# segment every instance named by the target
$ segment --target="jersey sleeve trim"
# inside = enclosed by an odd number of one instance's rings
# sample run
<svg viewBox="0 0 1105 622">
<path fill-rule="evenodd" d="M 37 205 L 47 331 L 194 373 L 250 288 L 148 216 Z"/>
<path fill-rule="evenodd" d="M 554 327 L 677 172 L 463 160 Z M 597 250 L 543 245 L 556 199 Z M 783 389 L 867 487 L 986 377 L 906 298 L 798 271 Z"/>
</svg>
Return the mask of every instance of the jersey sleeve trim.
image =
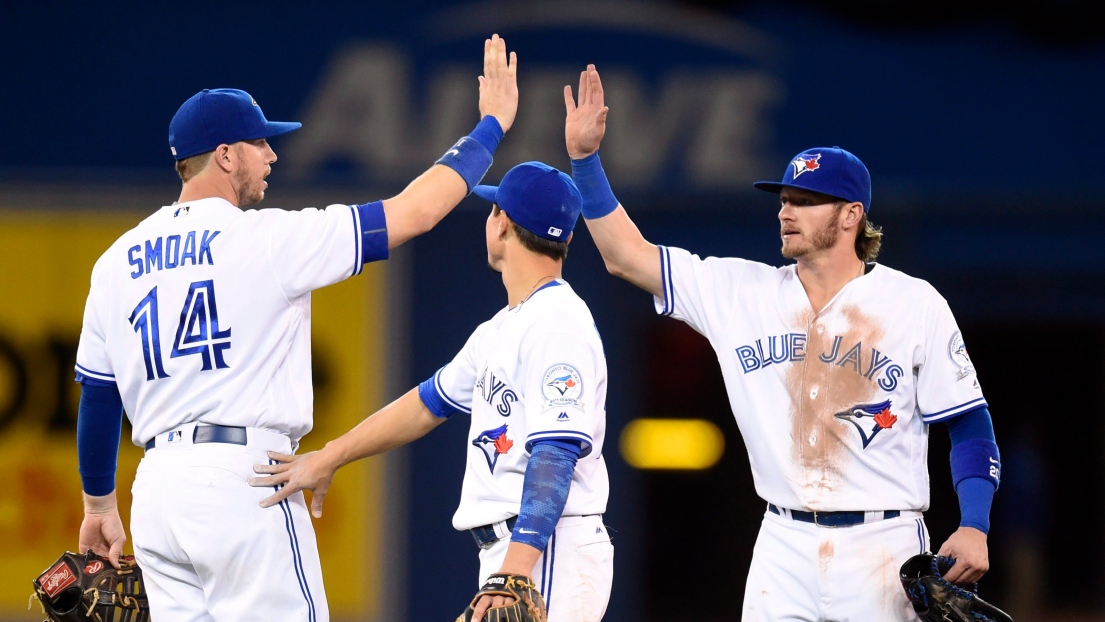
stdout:
<svg viewBox="0 0 1105 622">
<path fill-rule="evenodd" d="M 433 377 L 433 385 L 437 393 L 445 403 L 459 411 L 469 414 L 471 414 L 471 409 L 464 406 L 459 402 L 449 397 L 441 386 L 440 377 L 443 368 L 437 371 Z"/>
<path fill-rule="evenodd" d="M 591 452 L 593 448 L 593 438 L 584 432 L 568 430 L 551 430 L 531 433 L 526 437 L 525 447 L 527 451 L 531 451 L 533 446 L 539 441 L 548 440 L 568 440 L 577 442 L 580 446 L 580 458 L 588 456 Z"/>
<path fill-rule="evenodd" d="M 433 414 L 438 417 L 446 419 L 460 411 L 447 402 L 443 395 L 439 393 L 435 385 L 436 378 L 440 371 L 418 385 L 418 393 L 421 400 L 428 410 Z"/>
<path fill-rule="evenodd" d="M 658 302 L 656 308 L 658 313 L 665 316 L 670 316 L 674 310 L 674 291 L 671 275 L 670 255 L 668 247 L 662 246 L 658 246 L 660 256 L 663 300 Z"/>
<path fill-rule="evenodd" d="M 354 216 L 357 259 L 355 263 L 354 275 L 362 273 L 364 264 L 387 259 L 389 255 L 386 219 L 381 200 L 370 203 L 351 206 Z"/>
<path fill-rule="evenodd" d="M 81 382 L 81 377 L 83 376 L 94 380 L 98 380 L 102 382 L 109 382 L 114 385 L 116 383 L 116 379 L 114 375 L 109 373 L 93 371 L 78 364 L 75 364 L 75 369 L 77 373 L 77 382 Z"/>
<path fill-rule="evenodd" d="M 926 423 L 931 423 L 944 420 L 961 414 L 967 411 L 983 406 L 987 406 L 986 398 L 980 397 L 962 404 L 934 413 L 922 415 L 922 420 Z"/>
</svg>

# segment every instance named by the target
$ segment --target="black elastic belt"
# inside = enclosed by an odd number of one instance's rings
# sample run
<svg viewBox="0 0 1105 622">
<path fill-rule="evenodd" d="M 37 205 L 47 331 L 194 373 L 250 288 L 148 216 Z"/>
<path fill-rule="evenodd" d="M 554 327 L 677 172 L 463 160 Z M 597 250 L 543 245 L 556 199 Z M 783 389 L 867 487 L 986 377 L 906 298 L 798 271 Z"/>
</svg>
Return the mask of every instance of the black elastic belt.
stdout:
<svg viewBox="0 0 1105 622">
<path fill-rule="evenodd" d="M 246 427 L 237 426 L 226 426 L 214 424 L 205 424 L 195 426 L 192 436 L 192 443 L 223 443 L 241 445 L 247 445 Z M 156 447 L 157 436 L 148 441 L 144 446 L 147 451 Z"/>
<path fill-rule="evenodd" d="M 495 533 L 494 526 L 498 523 L 494 523 L 470 529 L 470 530 L 476 542 L 481 548 L 487 545 L 495 542 L 502 538 Z M 505 520 L 507 531 L 512 532 L 516 524 L 518 517 L 514 516 Z"/>
<path fill-rule="evenodd" d="M 782 510 L 769 502 L 768 510 L 775 514 L 782 516 L 788 516 L 797 521 L 811 523 L 827 527 L 848 527 L 863 524 L 867 513 L 862 511 L 840 511 L 822 512 L 798 510 Z M 902 514 L 897 510 L 882 511 L 882 520 L 896 518 Z"/>
</svg>

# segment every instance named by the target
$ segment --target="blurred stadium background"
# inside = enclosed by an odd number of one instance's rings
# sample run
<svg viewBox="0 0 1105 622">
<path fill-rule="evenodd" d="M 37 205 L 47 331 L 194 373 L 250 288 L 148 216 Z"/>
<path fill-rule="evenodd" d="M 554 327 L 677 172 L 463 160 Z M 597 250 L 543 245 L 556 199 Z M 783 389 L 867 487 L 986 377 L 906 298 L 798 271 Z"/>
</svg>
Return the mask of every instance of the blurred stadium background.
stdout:
<svg viewBox="0 0 1105 622">
<path fill-rule="evenodd" d="M 860 155 L 874 175 L 873 220 L 886 229 L 883 263 L 931 281 L 952 304 L 989 400 L 1006 469 L 992 517 L 991 570 L 981 589 L 1020 620 L 1105 620 L 1105 260 L 1102 154 L 1105 135 L 1105 28 L 1088 1 L 977 2 L 957 7 L 905 2 L 536 0 L 528 2 L 411 0 L 403 3 L 1 3 L 0 13 L 0 417 L 0 535 L 0 620 L 39 620 L 26 609 L 31 579 L 76 539 L 81 513 L 74 436 L 78 391 L 71 374 L 91 265 L 111 240 L 179 192 L 167 143 L 167 123 L 180 104 L 199 89 L 233 86 L 253 93 L 270 119 L 304 121 L 304 129 L 272 143 L 279 156 L 264 207 L 295 208 L 390 197 L 475 124 L 481 40 L 497 31 L 520 56 L 521 109 L 488 179 L 522 160 L 539 159 L 566 169 L 561 90 L 588 61 L 599 65 L 612 111 L 603 156 L 615 191 L 650 240 L 708 255 L 734 255 L 780 264 L 774 199 L 750 190 L 751 180 L 777 178 L 791 155 L 811 145 L 840 145 Z M 615 536 L 616 572 L 609 621 L 735 620 L 763 503 L 755 495 L 745 455 L 709 344 L 681 324 L 654 316 L 649 296 L 606 274 L 585 229 L 580 226 L 564 274 L 590 304 L 606 344 L 610 376 L 607 447 L 613 489 L 606 519 Z M 474 328 L 503 304 L 501 284 L 485 267 L 482 227 L 486 206 L 469 198 L 439 226 L 356 279 L 315 295 L 316 428 L 304 445 L 317 448 L 448 361 Z M 460 490 L 467 423 L 457 420 L 407 448 L 341 473 L 317 527 L 333 619 L 402 622 L 452 619 L 475 588 L 476 547 L 449 525 Z M 931 435 L 932 508 L 926 516 L 936 546 L 959 524 L 947 463 L 948 433 L 938 424 Z M 623 431 L 637 419 L 707 420 L 702 440 L 618 447 Z M 118 486 L 124 502 L 140 451 L 124 440 Z M 663 451 L 695 469 L 639 468 Z"/>
</svg>

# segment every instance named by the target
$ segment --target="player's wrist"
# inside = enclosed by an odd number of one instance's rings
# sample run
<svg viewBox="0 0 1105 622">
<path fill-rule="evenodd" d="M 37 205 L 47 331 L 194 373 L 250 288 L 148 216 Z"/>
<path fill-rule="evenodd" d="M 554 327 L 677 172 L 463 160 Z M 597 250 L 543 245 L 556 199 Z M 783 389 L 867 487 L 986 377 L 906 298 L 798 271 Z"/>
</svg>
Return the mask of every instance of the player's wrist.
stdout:
<svg viewBox="0 0 1105 622">
<path fill-rule="evenodd" d="M 83 497 L 84 513 L 87 515 L 105 515 L 119 512 L 118 511 L 116 490 L 105 495 L 95 496 L 83 491 Z"/>
<path fill-rule="evenodd" d="M 589 151 L 583 151 L 578 149 L 573 149 L 569 146 L 568 153 L 570 158 L 573 162 L 577 160 L 583 160 L 593 155 L 597 154 L 599 148 Z"/>
</svg>

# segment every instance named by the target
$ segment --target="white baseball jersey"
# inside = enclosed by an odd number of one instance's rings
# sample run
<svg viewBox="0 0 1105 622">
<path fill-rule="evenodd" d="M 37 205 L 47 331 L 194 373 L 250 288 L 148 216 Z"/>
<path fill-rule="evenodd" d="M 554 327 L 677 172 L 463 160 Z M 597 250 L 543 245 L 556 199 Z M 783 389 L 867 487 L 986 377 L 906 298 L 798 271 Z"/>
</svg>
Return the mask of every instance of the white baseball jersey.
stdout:
<svg viewBox="0 0 1105 622">
<path fill-rule="evenodd" d="M 77 357 L 77 372 L 83 378 L 116 384 L 133 427 L 133 442 L 138 445 L 175 426 L 193 421 L 272 430 L 289 436 L 294 444 L 312 428 L 313 400 L 310 343 L 310 291 L 360 273 L 364 262 L 387 258 L 388 250 L 382 203 L 292 211 L 273 209 L 244 211 L 217 197 L 163 207 L 122 236 L 98 260 L 93 270 Z"/>
<path fill-rule="evenodd" d="M 468 454 L 460 504 L 452 522 L 456 529 L 463 530 L 501 521 L 519 514 L 525 472 L 533 442 L 541 440 L 561 440 L 580 444 L 582 451 L 574 472 L 563 516 L 581 516 L 605 513 L 609 489 L 607 470 L 601 454 L 604 439 L 607 372 L 601 340 L 589 309 L 565 281 L 559 279 L 537 290 L 524 303 L 503 309 L 476 329 L 457 356 L 434 375 L 434 391 L 448 407 L 471 414 Z"/>
<path fill-rule="evenodd" d="M 741 259 L 700 258 L 681 249 L 660 247 L 663 296 L 654 300 L 659 313 L 680 319 L 709 339 L 719 358 L 731 406 L 748 451 L 758 495 L 779 507 L 825 511 L 924 510 L 930 505 L 927 459 L 928 425 L 986 404 L 958 328 L 946 301 L 926 282 L 878 264 L 846 285 L 818 314 L 814 313 L 793 264 L 780 268 Z"/>
</svg>

